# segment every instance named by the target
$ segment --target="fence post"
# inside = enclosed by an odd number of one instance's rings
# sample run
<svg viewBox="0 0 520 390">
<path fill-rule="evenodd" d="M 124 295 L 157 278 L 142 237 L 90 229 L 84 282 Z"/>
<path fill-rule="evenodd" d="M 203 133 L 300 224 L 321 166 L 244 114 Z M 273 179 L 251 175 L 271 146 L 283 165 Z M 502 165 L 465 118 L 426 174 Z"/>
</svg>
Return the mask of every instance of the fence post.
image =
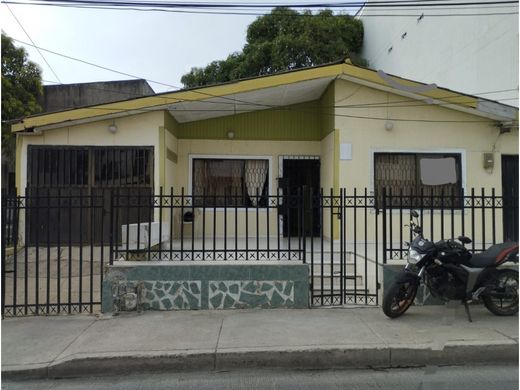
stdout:
<svg viewBox="0 0 520 390">
<path fill-rule="evenodd" d="M 2 197 L 1 208 L 1 238 L 1 271 L 2 275 L 1 298 L 1 315 L 2 319 L 4 318 L 5 308 L 5 295 L 6 273 L 6 252 L 7 236 L 6 232 L 7 222 L 6 218 L 7 212 L 7 205 L 9 204 L 9 200 L 7 199 L 7 195 Z M 16 310 L 16 308 L 13 309 Z"/>
<path fill-rule="evenodd" d="M 109 209 L 110 217 L 110 241 L 109 260 L 109 264 L 113 266 L 113 261 L 114 255 L 113 257 L 114 245 L 114 194 L 113 189 L 111 189 L 110 192 L 110 205 Z"/>
<path fill-rule="evenodd" d="M 386 227 L 387 223 L 386 218 L 386 189 L 384 186 L 382 190 L 383 191 L 382 198 L 382 212 L 383 216 L 382 227 L 383 251 L 383 264 L 387 264 L 387 256 L 386 249 L 387 245 L 386 234 Z"/>
</svg>

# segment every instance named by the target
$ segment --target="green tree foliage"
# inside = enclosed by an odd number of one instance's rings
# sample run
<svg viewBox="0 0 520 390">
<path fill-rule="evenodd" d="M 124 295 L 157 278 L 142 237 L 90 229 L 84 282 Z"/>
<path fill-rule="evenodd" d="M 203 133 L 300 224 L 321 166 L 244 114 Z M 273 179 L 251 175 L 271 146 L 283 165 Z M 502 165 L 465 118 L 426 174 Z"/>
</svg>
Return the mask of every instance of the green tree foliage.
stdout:
<svg viewBox="0 0 520 390">
<path fill-rule="evenodd" d="M 11 133 L 8 121 L 14 119 L 40 112 L 41 108 L 38 103 L 38 99 L 42 92 L 41 70 L 38 65 L 28 60 L 28 55 L 24 49 L 15 47 L 11 38 L 2 32 L 1 39 L 1 58 L 2 66 L 1 83 L 2 93 L 1 99 L 2 121 L 2 152 L 3 160 L 8 162 L 12 169 L 14 165 L 14 137 Z"/>
<path fill-rule="evenodd" d="M 348 15 L 335 15 L 329 10 L 323 10 L 316 14 L 306 11 L 299 13 L 293 9 L 278 7 L 269 14 L 258 18 L 248 27 L 246 43 L 242 52 L 230 54 L 227 59 L 214 61 L 203 68 L 192 68 L 190 72 L 184 75 L 181 80 L 186 88 L 225 82 L 241 78 L 252 77 L 318 65 L 338 60 L 349 56 L 353 62 L 362 65 L 366 65 L 365 61 L 359 58 L 363 40 L 363 26 L 361 21 L 355 19 Z"/>
</svg>

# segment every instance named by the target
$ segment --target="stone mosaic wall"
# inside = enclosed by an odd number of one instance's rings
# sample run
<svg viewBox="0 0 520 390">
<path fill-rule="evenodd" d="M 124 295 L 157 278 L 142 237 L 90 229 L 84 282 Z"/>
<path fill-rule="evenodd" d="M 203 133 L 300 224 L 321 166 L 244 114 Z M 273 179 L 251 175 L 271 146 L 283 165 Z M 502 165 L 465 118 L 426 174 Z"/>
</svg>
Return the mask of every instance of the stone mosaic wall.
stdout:
<svg viewBox="0 0 520 390">
<path fill-rule="evenodd" d="M 201 281 L 144 281 L 144 288 L 142 302 L 142 306 L 144 310 L 172 310 L 187 309 L 196 310 L 202 308 L 201 301 Z"/>
<path fill-rule="evenodd" d="M 108 272 L 104 276 L 102 292 L 102 313 L 109 313 L 130 310 L 187 310 L 265 308 L 309 308 L 309 270 L 307 265 L 290 262 L 279 262 L 267 264 L 201 263 L 180 264 L 170 263 L 157 265 L 144 262 L 136 262 L 129 266 L 127 261 L 120 264 L 110 265 Z"/>
<path fill-rule="evenodd" d="M 259 307 L 263 308 L 282 307 L 294 307 L 294 282 L 290 281 L 209 281 L 209 309 L 234 309 Z"/>
</svg>

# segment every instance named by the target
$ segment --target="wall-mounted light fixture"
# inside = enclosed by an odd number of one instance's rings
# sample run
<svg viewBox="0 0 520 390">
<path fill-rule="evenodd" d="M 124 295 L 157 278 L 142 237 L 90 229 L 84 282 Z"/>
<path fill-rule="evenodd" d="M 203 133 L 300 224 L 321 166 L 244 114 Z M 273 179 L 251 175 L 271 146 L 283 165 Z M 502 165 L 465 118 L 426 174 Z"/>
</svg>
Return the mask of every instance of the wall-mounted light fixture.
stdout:
<svg viewBox="0 0 520 390">
<path fill-rule="evenodd" d="M 390 131 L 393 129 L 394 125 L 392 121 L 387 120 L 385 123 L 385 130 Z"/>
<path fill-rule="evenodd" d="M 118 128 L 116 124 L 114 123 L 113 123 L 108 126 L 108 131 L 113 134 L 115 134 L 117 132 Z"/>
<path fill-rule="evenodd" d="M 233 130 L 229 130 L 227 133 L 227 138 L 230 139 L 230 140 L 235 138 L 235 132 Z"/>
</svg>

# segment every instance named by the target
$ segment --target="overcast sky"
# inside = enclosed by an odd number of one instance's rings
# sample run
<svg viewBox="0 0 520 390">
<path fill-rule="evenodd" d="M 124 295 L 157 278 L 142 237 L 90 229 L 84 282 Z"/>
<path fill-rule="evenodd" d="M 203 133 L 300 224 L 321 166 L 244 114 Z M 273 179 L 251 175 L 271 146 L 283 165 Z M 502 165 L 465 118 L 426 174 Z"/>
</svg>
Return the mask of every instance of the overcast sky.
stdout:
<svg viewBox="0 0 520 390">
<path fill-rule="evenodd" d="M 181 87 L 180 77 L 195 66 L 204 66 L 214 60 L 226 58 L 230 53 L 241 50 L 245 42 L 247 27 L 257 16 L 216 15 L 88 9 L 78 9 L 31 5 L 9 5 L 9 7 L 36 45 L 50 50 L 144 78 L 168 84 L 173 87 L 150 83 L 156 93 Z M 86 65 L 48 53 L 42 52 L 62 83 L 72 83 L 128 79 L 128 77 Z M 26 42 L 31 42 L 5 4 L 1 4 L 2 30 L 13 38 Z M 30 59 L 41 66 L 45 85 L 58 81 L 38 52 L 26 46 Z"/>
<path fill-rule="evenodd" d="M 179 87 L 181 87 L 180 77 L 194 66 L 203 66 L 216 59 L 225 59 L 229 53 L 241 50 L 245 42 L 247 27 L 256 17 L 252 16 L 181 14 L 174 13 L 62 8 L 31 5 L 8 5 L 31 38 L 40 47 L 145 78 Z M 48 53 L 42 52 L 62 83 L 71 83 L 127 79 L 127 77 L 86 65 Z M 2 3 L 2 30 L 12 37 L 25 42 L 31 42 L 9 11 L 6 5 Z M 58 81 L 35 48 L 26 47 L 31 59 L 42 67 L 45 84 Z M 157 92 L 175 89 L 150 82 L 151 87 Z"/>
</svg>

